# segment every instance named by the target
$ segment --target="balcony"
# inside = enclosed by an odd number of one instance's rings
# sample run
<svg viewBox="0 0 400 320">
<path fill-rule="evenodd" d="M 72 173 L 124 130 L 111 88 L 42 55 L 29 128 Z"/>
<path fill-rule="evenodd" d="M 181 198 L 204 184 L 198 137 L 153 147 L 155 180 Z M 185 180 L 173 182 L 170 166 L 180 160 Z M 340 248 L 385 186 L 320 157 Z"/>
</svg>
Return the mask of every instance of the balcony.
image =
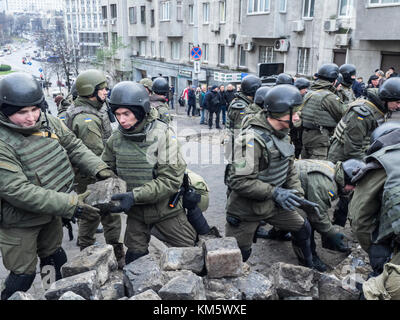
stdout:
<svg viewBox="0 0 400 320">
<path fill-rule="evenodd" d="M 162 37 L 183 37 L 184 33 L 183 30 L 184 30 L 182 22 L 172 21 L 160 21 L 159 26 L 159 35 Z"/>
<path fill-rule="evenodd" d="M 270 14 L 258 14 L 244 15 L 242 22 L 240 26 L 240 34 L 244 36 L 250 36 L 254 38 L 274 39 L 279 38 L 290 32 L 286 30 L 287 20 L 286 15 L 275 14 L 271 12 Z"/>
<path fill-rule="evenodd" d="M 147 37 L 149 33 L 146 27 L 147 25 L 145 24 L 138 23 L 134 24 L 130 24 L 128 30 L 128 36 L 133 37 Z"/>
</svg>

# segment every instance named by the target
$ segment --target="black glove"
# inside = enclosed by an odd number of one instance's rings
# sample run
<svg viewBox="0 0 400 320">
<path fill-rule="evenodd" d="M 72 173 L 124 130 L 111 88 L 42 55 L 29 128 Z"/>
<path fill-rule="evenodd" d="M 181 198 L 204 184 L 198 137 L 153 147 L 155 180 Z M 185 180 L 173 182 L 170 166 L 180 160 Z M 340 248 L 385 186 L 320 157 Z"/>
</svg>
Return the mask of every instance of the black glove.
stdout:
<svg viewBox="0 0 400 320">
<path fill-rule="evenodd" d="M 273 198 L 276 203 L 281 207 L 286 210 L 291 210 L 289 211 L 295 210 L 295 207 L 299 207 L 300 205 L 301 198 L 294 194 L 299 192 L 298 191 L 293 189 L 286 189 L 278 187 L 276 187 L 273 193 Z"/>
<path fill-rule="evenodd" d="M 322 247 L 328 249 L 337 251 L 342 252 L 348 252 L 352 250 L 343 242 L 345 238 L 343 234 L 338 232 L 336 233 L 332 233 L 324 235 L 321 235 L 322 243 Z"/>
<path fill-rule="evenodd" d="M 97 179 L 101 180 L 105 180 L 109 178 L 117 178 L 117 177 L 113 171 L 109 169 L 106 168 L 99 171 L 96 175 Z"/>
<path fill-rule="evenodd" d="M 62 218 L 62 226 L 67 228 L 68 229 L 69 239 L 71 242 L 74 239 L 73 234 L 73 232 L 71 222 L 75 224 L 76 223 L 76 219 L 74 217 L 70 218 L 72 219 Z"/>
<path fill-rule="evenodd" d="M 186 209 L 191 210 L 195 208 L 200 201 L 201 199 L 201 195 L 196 192 L 193 188 L 189 188 L 183 195 L 183 207 Z"/>
<path fill-rule="evenodd" d="M 305 199 L 301 199 L 300 204 L 300 208 L 303 210 L 308 214 L 316 214 L 317 216 L 321 216 L 319 209 L 319 207 L 317 203 L 312 202 Z"/>
<path fill-rule="evenodd" d="M 100 210 L 83 202 L 90 195 L 90 191 L 86 191 L 85 193 L 81 194 L 78 195 L 78 203 L 73 216 L 72 219 L 77 218 L 79 218 L 87 220 L 92 220 L 100 214 Z"/>
<path fill-rule="evenodd" d="M 126 193 L 121 193 L 113 195 L 111 198 L 112 201 L 120 200 L 120 205 L 118 206 L 111 207 L 110 210 L 111 213 L 116 213 L 123 212 L 128 213 L 128 212 L 134 204 L 135 203 L 134 198 L 133 192 L 128 192 Z"/>
</svg>

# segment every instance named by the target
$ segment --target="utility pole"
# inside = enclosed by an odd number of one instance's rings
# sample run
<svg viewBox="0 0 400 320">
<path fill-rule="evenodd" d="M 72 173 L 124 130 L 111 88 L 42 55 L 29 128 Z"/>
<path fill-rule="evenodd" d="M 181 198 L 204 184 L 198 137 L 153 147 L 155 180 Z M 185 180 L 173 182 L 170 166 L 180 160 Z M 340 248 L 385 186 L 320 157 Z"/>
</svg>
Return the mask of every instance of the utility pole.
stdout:
<svg viewBox="0 0 400 320">
<path fill-rule="evenodd" d="M 194 46 L 200 46 L 198 42 L 198 27 L 199 29 L 198 20 L 198 0 L 194 0 L 193 7 L 193 17 L 194 21 L 193 36 L 193 42 Z M 198 75 L 197 71 L 195 67 L 196 62 L 194 62 L 193 65 L 192 80 L 192 84 L 196 87 L 198 87 Z"/>
</svg>

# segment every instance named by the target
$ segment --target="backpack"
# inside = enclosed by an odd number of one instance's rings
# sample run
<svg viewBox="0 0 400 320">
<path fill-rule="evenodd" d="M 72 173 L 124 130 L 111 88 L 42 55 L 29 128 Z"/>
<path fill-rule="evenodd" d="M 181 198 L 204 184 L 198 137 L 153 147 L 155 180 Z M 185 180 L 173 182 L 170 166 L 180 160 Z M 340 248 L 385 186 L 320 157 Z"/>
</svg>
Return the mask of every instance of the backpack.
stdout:
<svg viewBox="0 0 400 320">
<path fill-rule="evenodd" d="M 202 177 L 198 174 L 188 169 L 186 169 L 186 173 L 188 174 L 189 186 L 193 188 L 199 194 L 200 194 L 201 198 L 200 203 L 199 201 L 198 206 L 202 212 L 204 212 L 208 209 L 209 205 L 209 190 L 208 186 L 203 177 Z"/>
</svg>

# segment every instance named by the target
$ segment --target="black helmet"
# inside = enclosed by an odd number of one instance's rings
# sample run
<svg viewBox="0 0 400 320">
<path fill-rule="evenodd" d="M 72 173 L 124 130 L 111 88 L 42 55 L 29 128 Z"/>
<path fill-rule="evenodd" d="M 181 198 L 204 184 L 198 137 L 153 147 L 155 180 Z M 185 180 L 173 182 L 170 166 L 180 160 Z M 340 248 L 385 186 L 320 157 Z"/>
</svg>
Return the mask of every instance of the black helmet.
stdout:
<svg viewBox="0 0 400 320">
<path fill-rule="evenodd" d="M 379 126 L 373 131 L 371 135 L 370 140 L 371 145 L 379 138 L 395 130 L 400 129 L 400 122 L 398 121 L 388 121 L 390 122 L 386 122 Z"/>
<path fill-rule="evenodd" d="M 252 75 L 248 75 L 242 79 L 241 84 L 241 90 L 245 95 L 250 96 L 254 96 L 258 88 L 260 88 L 262 84 L 260 78 L 256 76 Z"/>
<path fill-rule="evenodd" d="M 308 79 L 304 78 L 298 78 L 294 83 L 294 84 L 299 90 L 307 88 L 309 88 L 311 83 L 310 82 Z"/>
<path fill-rule="evenodd" d="M 336 88 L 341 84 L 343 83 L 343 78 L 342 74 L 339 73 L 337 78 L 336 81 L 335 85 L 334 85 Z"/>
<path fill-rule="evenodd" d="M 71 87 L 70 94 L 71 92 L 71 94 L 74 101 L 78 96 L 78 92 L 76 88 L 76 81 L 74 81 Z"/>
<path fill-rule="evenodd" d="M 150 112 L 150 106 L 149 95 L 144 86 L 138 83 L 130 81 L 124 81 L 115 85 L 111 93 L 109 104 L 113 113 L 115 113 L 115 110 L 121 107 L 129 108 L 134 106 L 141 107 L 146 114 Z"/>
<path fill-rule="evenodd" d="M 351 77 L 356 75 L 356 67 L 352 64 L 343 64 L 339 69 L 340 74 L 342 74 L 344 83 L 347 84 L 352 84 L 354 81 L 356 79 Z"/>
<path fill-rule="evenodd" d="M 286 113 L 288 110 L 293 108 L 293 107 L 301 105 L 303 100 L 299 90 L 293 85 L 284 84 L 282 85 L 276 86 L 270 89 L 266 95 L 264 101 L 264 105 L 267 110 L 271 113 Z"/>
<path fill-rule="evenodd" d="M 32 106 L 40 105 L 44 100 L 44 94 L 39 82 L 33 78 L 33 76 L 26 73 L 20 72 L 16 72 L 5 76 L 4 78 L 0 80 L 0 103 L 1 105 L 5 104 L 9 106 L 21 107 Z M 17 108 L 16 107 L 17 111 L 22 108 Z"/>
<path fill-rule="evenodd" d="M 319 68 L 318 73 L 318 78 L 332 82 L 334 82 L 337 78 L 339 74 L 339 68 L 336 64 L 332 63 L 327 63 L 329 64 L 324 64 Z"/>
<path fill-rule="evenodd" d="M 264 100 L 266 95 L 271 88 L 266 86 L 263 86 L 258 89 L 257 90 L 254 97 L 254 102 L 261 107 L 265 106 L 264 105 Z"/>
<path fill-rule="evenodd" d="M 169 91 L 169 86 L 168 82 L 165 78 L 161 77 L 157 77 L 153 82 L 152 88 L 153 92 L 157 94 L 164 95 L 168 93 Z"/>
<path fill-rule="evenodd" d="M 400 100 L 400 78 L 398 77 L 394 77 L 392 78 L 386 79 L 382 85 L 379 89 L 379 98 L 384 101 L 396 101 Z"/>
<path fill-rule="evenodd" d="M 284 73 L 280 73 L 277 78 L 275 85 L 286 84 L 294 84 L 294 80 L 291 75 Z"/>
<path fill-rule="evenodd" d="M 350 159 L 343 162 L 342 165 L 344 173 L 345 184 L 351 184 L 351 181 L 354 176 L 359 172 L 359 170 L 363 169 L 366 165 L 363 161 L 354 159 Z"/>
</svg>

